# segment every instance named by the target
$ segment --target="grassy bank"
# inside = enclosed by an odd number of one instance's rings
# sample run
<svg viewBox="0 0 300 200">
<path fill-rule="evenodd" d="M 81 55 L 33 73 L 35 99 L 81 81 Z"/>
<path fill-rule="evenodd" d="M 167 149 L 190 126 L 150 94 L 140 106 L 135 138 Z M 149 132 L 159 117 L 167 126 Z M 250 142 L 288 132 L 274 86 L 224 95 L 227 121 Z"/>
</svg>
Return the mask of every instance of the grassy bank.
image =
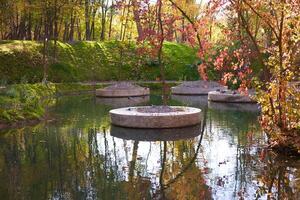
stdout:
<svg viewBox="0 0 300 200">
<path fill-rule="evenodd" d="M 36 120 L 42 117 L 45 113 L 45 106 L 51 104 L 51 100 L 46 97 L 54 96 L 56 88 L 53 84 L 44 85 L 46 84 L 20 84 L 18 85 L 13 85 L 9 86 L 1 91 L 0 100 L 0 125 L 10 124 L 22 121 Z"/>
<path fill-rule="evenodd" d="M 49 81 L 54 82 L 66 82 L 89 81 L 93 80 L 98 81 L 123 80 L 155 80 L 160 77 L 159 67 L 156 60 L 151 59 L 148 55 L 140 55 L 137 53 L 138 49 L 134 43 L 123 43 L 115 41 L 108 41 L 106 42 L 77 42 L 73 44 L 58 42 L 55 47 L 53 42 L 49 42 L 47 46 L 47 65 L 49 69 Z M 7 83 L 23 83 L 27 82 L 32 83 L 40 82 L 43 77 L 43 44 L 31 41 L 2 41 L 0 44 L 0 80 L 2 84 Z M 196 67 L 197 59 L 195 50 L 185 45 L 167 42 L 164 45 L 163 61 L 166 68 L 166 79 L 171 80 L 194 80 L 198 79 L 198 75 Z"/>
<path fill-rule="evenodd" d="M 56 101 L 52 98 L 58 95 L 78 93 L 86 91 L 90 91 L 94 89 L 94 87 L 90 85 L 72 84 L 57 84 L 49 83 L 47 84 L 20 84 L 10 85 L 5 88 L 1 88 L 0 101 L 0 127 L 5 125 L 26 121 L 37 120 L 41 119 L 45 115 L 46 109 L 52 105 Z M 101 85 L 97 85 L 98 88 L 103 86 Z"/>
</svg>

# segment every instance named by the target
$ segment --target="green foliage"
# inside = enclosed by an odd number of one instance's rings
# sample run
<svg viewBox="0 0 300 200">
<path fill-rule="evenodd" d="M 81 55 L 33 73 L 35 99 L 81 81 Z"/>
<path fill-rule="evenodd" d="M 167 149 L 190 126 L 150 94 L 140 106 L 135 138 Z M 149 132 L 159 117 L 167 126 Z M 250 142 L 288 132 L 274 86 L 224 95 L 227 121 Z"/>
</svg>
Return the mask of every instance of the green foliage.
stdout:
<svg viewBox="0 0 300 200">
<path fill-rule="evenodd" d="M 0 96 L 0 122 L 13 122 L 26 119 L 37 119 L 43 116 L 45 111 L 44 107 L 47 103 L 46 98 L 53 95 L 55 91 L 55 86 L 52 84 L 21 84 L 17 85 L 12 85 L 5 89 L 7 90 Z"/>
<path fill-rule="evenodd" d="M 50 76 L 52 80 L 50 81 L 57 82 L 71 82 L 76 80 L 77 75 L 77 71 L 73 66 L 66 63 L 60 62 L 62 63 L 55 63 L 51 65 L 50 64 L 50 69 L 49 76 Z"/>
<path fill-rule="evenodd" d="M 168 80 L 198 80 L 199 78 L 196 62 L 197 59 L 196 50 L 186 45 L 182 44 L 167 42 L 164 43 L 163 51 L 164 55 L 163 57 L 165 65 L 166 71 L 166 76 Z"/>
<path fill-rule="evenodd" d="M 86 41 L 71 43 L 73 44 L 59 42 L 55 45 L 52 41 L 47 44 L 47 61 L 49 68 L 49 81 L 55 82 L 97 81 L 120 80 L 155 80 L 160 76 L 159 67 L 155 65 L 155 60 L 151 60 L 148 56 L 139 54 L 135 43 L 129 42 L 110 41 L 100 42 L 90 42 Z M 19 83 L 26 82 L 33 83 L 40 82 L 43 77 L 43 58 L 42 43 L 30 41 L 7 41 L 0 44 L 0 81 L 10 83 Z M 198 80 L 198 75 L 197 68 L 195 63 L 196 59 L 196 50 L 185 45 L 166 42 L 164 45 L 164 54 L 163 58 L 166 69 L 166 79 L 171 80 Z"/>
<path fill-rule="evenodd" d="M 25 80 L 25 79 L 32 83 L 40 81 L 43 74 L 42 65 L 42 57 L 40 53 L 32 51 L 25 49 L 21 51 L 19 50 L 12 49 L 11 51 L 1 51 L 0 54 L 0 78 L 2 81 L 6 81 L 10 83 L 14 83 L 21 82 L 21 80 Z"/>
</svg>

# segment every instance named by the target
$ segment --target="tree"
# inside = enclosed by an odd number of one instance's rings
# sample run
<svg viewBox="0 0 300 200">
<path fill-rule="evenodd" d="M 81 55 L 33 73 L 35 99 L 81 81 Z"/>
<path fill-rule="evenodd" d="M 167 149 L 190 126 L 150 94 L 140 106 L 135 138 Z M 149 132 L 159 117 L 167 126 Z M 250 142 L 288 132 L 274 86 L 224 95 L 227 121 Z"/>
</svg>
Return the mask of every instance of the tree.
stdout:
<svg viewBox="0 0 300 200">
<path fill-rule="evenodd" d="M 259 90 L 259 94 L 258 99 L 263 108 L 262 123 L 263 126 L 268 133 L 274 145 L 281 148 L 288 148 L 300 152 L 300 141 L 299 136 L 300 119 L 299 108 L 300 96 L 295 87 L 291 83 L 300 71 L 295 64 L 295 55 L 299 55 L 297 48 L 298 42 L 300 38 L 299 26 L 300 6 L 300 2 L 296 1 L 284 1 L 284 0 L 268 2 L 252 1 L 243 0 L 242 2 L 244 7 L 248 9 L 261 19 L 265 26 L 271 33 L 271 41 L 270 46 L 262 47 L 257 39 L 252 42 L 260 46 L 263 51 L 269 54 L 268 58 L 265 61 L 265 65 L 271 73 L 271 78 L 265 82 L 260 82 L 258 87 L 267 88 L 263 91 Z M 250 37 L 251 33 L 247 33 Z"/>
<path fill-rule="evenodd" d="M 189 21 L 194 34 L 188 34 L 191 42 L 197 41 L 199 49 L 199 57 L 201 61 L 199 68 L 199 72 L 203 79 L 207 79 L 207 69 L 210 67 L 220 72 L 220 79 L 225 83 L 238 83 L 238 87 L 243 91 L 252 86 L 256 86 L 258 100 L 262 106 L 262 114 L 261 121 L 264 128 L 275 146 L 287 148 L 300 152 L 300 141 L 299 131 L 300 123 L 299 106 L 300 99 L 295 87 L 291 84 L 295 77 L 299 76 L 299 66 L 296 66 L 295 58 L 299 53 L 299 40 L 300 36 L 299 27 L 300 5 L 298 1 L 280 0 L 269 1 L 227 0 L 216 0 L 209 1 L 203 15 L 194 21 L 174 0 L 169 0 L 176 9 L 180 11 L 185 18 Z M 216 53 L 214 48 L 215 44 L 210 40 L 209 33 L 203 26 L 207 26 L 220 10 L 230 13 L 237 25 L 230 27 L 230 24 L 222 28 L 224 36 L 228 41 L 224 43 L 224 47 Z M 261 76 L 256 77 L 251 71 L 255 64 L 261 69 Z M 252 79 L 254 77 L 256 85 L 253 85 Z M 267 33 L 265 37 L 263 33 Z M 258 60 L 257 64 L 254 60 Z"/>
</svg>

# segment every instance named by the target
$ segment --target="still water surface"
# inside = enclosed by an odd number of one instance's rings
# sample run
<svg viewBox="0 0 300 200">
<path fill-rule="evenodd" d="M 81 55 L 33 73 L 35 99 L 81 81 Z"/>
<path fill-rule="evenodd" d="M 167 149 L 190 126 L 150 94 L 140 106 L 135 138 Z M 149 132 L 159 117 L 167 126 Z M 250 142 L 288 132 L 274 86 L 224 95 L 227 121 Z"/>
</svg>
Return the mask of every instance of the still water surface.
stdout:
<svg viewBox="0 0 300 200">
<path fill-rule="evenodd" d="M 300 199 L 300 160 L 282 157 L 265 150 L 266 139 L 259 126 L 258 119 L 259 113 L 254 105 L 244 105 L 208 104 L 205 97 L 171 96 L 170 105 L 187 105 L 207 109 L 206 125 L 202 136 L 200 132 L 201 127 L 195 127 L 172 130 L 163 130 L 151 131 L 114 127 L 110 126 L 108 113 L 111 108 L 128 105 L 140 104 L 149 105 L 162 103 L 159 95 L 153 95 L 149 98 L 117 99 L 99 99 L 89 96 L 81 96 L 61 97 L 54 100 L 54 104 L 49 112 L 56 120 L 50 123 L 42 123 L 34 127 L 12 130 L 8 130 L 0 132 L 0 199 L 131 199 L 223 199 Z"/>
</svg>

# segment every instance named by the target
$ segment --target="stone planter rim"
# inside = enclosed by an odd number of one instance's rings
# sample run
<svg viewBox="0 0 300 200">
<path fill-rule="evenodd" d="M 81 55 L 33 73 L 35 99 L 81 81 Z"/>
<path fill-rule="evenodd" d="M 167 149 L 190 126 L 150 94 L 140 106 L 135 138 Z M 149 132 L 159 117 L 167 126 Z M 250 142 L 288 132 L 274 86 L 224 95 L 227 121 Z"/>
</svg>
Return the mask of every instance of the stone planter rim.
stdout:
<svg viewBox="0 0 300 200">
<path fill-rule="evenodd" d="M 161 113 L 155 112 L 154 113 L 140 112 L 137 111 L 138 108 L 151 108 L 151 106 L 141 106 L 137 107 L 128 107 L 110 110 L 111 123 L 117 126 L 137 128 L 171 128 L 186 127 L 194 125 L 199 124 L 201 121 L 200 117 L 201 109 L 191 107 L 177 106 L 170 106 L 174 108 L 184 109 L 184 111 L 162 112 Z"/>
<path fill-rule="evenodd" d="M 219 91 L 212 91 L 208 93 L 208 101 L 218 102 L 227 103 L 258 103 L 250 97 L 252 97 L 252 95 L 245 95 L 238 93 L 235 94 L 231 93 L 227 93 L 230 92 L 234 92 L 229 90 L 223 93 Z"/>
<path fill-rule="evenodd" d="M 111 110 L 110 113 L 115 114 L 121 114 L 131 116 L 168 116 L 172 115 L 176 116 L 181 115 L 195 114 L 196 113 L 201 112 L 201 109 L 196 108 L 192 107 L 178 106 L 170 106 L 173 108 L 185 109 L 187 110 L 183 111 L 166 112 L 156 113 L 139 112 L 135 110 L 138 108 L 151 108 L 151 106 L 139 106 L 135 107 L 128 107 Z M 131 112 L 136 111 L 133 113 Z M 129 109 L 131 110 L 128 110 Z"/>
</svg>

